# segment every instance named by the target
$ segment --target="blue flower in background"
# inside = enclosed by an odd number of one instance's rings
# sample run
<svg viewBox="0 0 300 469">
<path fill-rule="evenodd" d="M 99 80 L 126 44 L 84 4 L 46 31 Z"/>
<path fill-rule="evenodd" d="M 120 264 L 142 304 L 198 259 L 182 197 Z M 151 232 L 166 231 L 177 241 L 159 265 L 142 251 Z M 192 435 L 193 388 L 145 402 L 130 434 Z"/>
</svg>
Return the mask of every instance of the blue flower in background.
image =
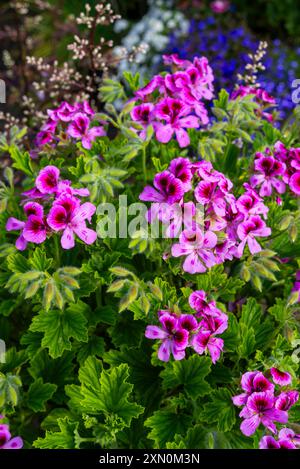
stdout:
<svg viewBox="0 0 300 469">
<path fill-rule="evenodd" d="M 245 66 L 249 61 L 248 54 L 256 51 L 260 41 L 244 28 L 240 26 L 227 31 L 213 16 L 199 21 L 191 20 L 187 36 L 180 38 L 171 33 L 167 53 L 178 53 L 181 58 L 192 59 L 196 56 L 206 55 L 214 71 L 215 77 L 215 86 L 216 90 L 224 88 L 231 93 L 237 80 L 237 73 L 244 73 Z M 291 99 L 293 80 L 300 76 L 300 47 L 292 51 L 279 40 L 273 40 L 269 45 L 267 54 L 263 60 L 266 70 L 258 75 L 258 81 L 267 92 L 276 98 L 281 119 L 287 118 L 295 106 Z"/>
</svg>

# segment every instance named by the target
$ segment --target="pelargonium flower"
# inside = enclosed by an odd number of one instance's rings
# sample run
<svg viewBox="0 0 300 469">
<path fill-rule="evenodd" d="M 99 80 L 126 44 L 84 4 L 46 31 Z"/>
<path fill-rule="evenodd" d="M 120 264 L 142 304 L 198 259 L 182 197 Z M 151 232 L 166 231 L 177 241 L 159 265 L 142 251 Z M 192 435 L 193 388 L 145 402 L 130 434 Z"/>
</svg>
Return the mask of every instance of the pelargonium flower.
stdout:
<svg viewBox="0 0 300 469">
<path fill-rule="evenodd" d="M 274 433 L 276 433 L 276 427 L 274 421 L 285 424 L 288 420 L 288 415 L 286 411 L 277 410 L 274 406 L 275 398 L 271 392 L 253 392 L 248 398 L 247 403 L 243 410 L 241 411 L 240 416 L 244 418 L 244 420 L 241 424 L 240 428 L 243 434 L 247 436 L 251 436 L 261 424 Z"/>
<path fill-rule="evenodd" d="M 102 126 L 90 127 L 90 121 L 86 114 L 82 113 L 83 112 L 78 112 L 73 116 L 72 121 L 69 125 L 67 129 L 67 134 L 73 138 L 80 139 L 83 147 L 87 149 L 91 149 L 92 143 L 96 137 L 105 136 L 106 132 Z"/>
<path fill-rule="evenodd" d="M 21 251 L 25 250 L 27 246 L 27 242 L 23 235 L 23 231 L 25 224 L 25 222 L 17 219 L 13 217 L 10 217 L 7 221 L 6 226 L 6 230 L 9 231 L 21 231 L 20 235 L 17 239 L 15 245 L 17 249 Z"/>
<path fill-rule="evenodd" d="M 214 315 L 204 314 L 189 314 L 177 312 L 175 313 L 168 310 L 158 310 L 158 318 L 161 326 L 147 326 L 145 336 L 150 339 L 157 339 L 161 341 L 158 353 L 158 358 L 163 361 L 168 361 L 172 353 L 175 360 L 182 360 L 185 356 L 185 349 L 190 346 L 198 354 L 208 353 L 211 357 L 213 364 L 219 359 L 223 349 L 224 341 L 216 336 L 221 334 L 226 330 L 228 323 L 228 318 L 226 314 L 215 308 L 215 303 L 211 302 L 211 307 L 215 310 Z M 206 298 L 205 291 L 202 296 Z M 194 292 L 197 296 L 200 292 Z"/>
<path fill-rule="evenodd" d="M 23 441 L 21 437 L 16 437 L 12 438 L 9 430 L 9 426 L 6 424 L 0 422 L 0 450 L 3 449 L 21 449 L 23 446 Z M 3 416 L 0 416 L 0 420 L 1 420 Z"/>
<path fill-rule="evenodd" d="M 95 113 L 87 101 L 82 102 L 72 105 L 64 101 L 55 109 L 49 109 L 47 113 L 49 117 L 46 123 L 42 127 L 36 138 L 36 145 L 39 148 L 46 144 L 53 144 L 59 141 L 59 136 L 55 135 L 56 131 L 63 130 L 65 134 L 74 138 L 81 140 L 84 148 L 90 149 L 92 144 L 96 137 L 107 135 L 102 125 L 94 127 L 90 127 L 90 118 L 94 116 Z M 32 152 L 32 157 L 36 157 L 37 151 Z"/>
<path fill-rule="evenodd" d="M 281 386 L 285 386 L 291 384 L 292 380 L 292 379 L 291 375 L 287 372 L 280 371 L 280 370 L 274 367 L 273 366 L 270 370 L 271 375 L 274 383 L 279 385 Z"/>
<path fill-rule="evenodd" d="M 197 353 L 201 355 L 207 351 L 210 355 L 213 363 L 215 364 L 220 357 L 221 353 L 223 349 L 224 343 L 223 339 L 214 337 L 214 335 L 209 331 L 204 330 L 200 330 L 192 339 L 192 346 Z"/>
<path fill-rule="evenodd" d="M 91 218 L 97 208 L 92 203 L 87 202 L 74 208 L 73 200 L 70 200 L 70 204 L 67 210 L 66 205 L 54 204 L 50 210 L 47 220 L 48 225 L 55 231 L 63 231 L 63 234 L 61 238 L 61 244 L 64 249 L 70 249 L 74 247 L 75 244 L 74 233 L 83 241 L 87 244 L 91 244 L 95 242 L 98 234 L 93 230 L 86 227 L 86 219 L 91 223 Z"/>
<path fill-rule="evenodd" d="M 262 215 L 266 220 L 269 209 L 263 202 L 263 200 L 249 184 L 245 183 L 244 185 L 246 192 L 239 197 L 236 202 L 236 206 L 239 212 L 243 214 L 246 217 L 253 215 Z"/>
<path fill-rule="evenodd" d="M 163 340 L 161 344 L 158 351 L 158 358 L 163 361 L 168 361 L 170 358 L 171 352 L 175 360 L 180 360 L 184 358 L 185 354 L 185 348 L 187 347 L 189 334 L 187 330 L 181 327 L 177 318 L 170 314 L 167 313 L 160 316 L 159 320 L 161 324 L 161 327 L 155 326 L 147 326 L 145 336 L 150 339 L 158 339 Z"/>
<path fill-rule="evenodd" d="M 47 226 L 45 222 L 44 218 L 36 215 L 30 215 L 25 223 L 23 230 L 23 235 L 24 239 L 28 242 L 32 242 L 36 244 L 41 244 L 46 240 L 47 234 Z"/>
<path fill-rule="evenodd" d="M 250 395 L 255 392 L 274 392 L 274 386 L 262 373 L 257 371 L 252 372 L 247 372 L 243 374 L 241 381 L 241 386 L 244 391 L 243 393 L 232 397 L 232 402 L 233 400 L 234 405 L 239 406 L 247 405 L 247 401 Z"/>
<path fill-rule="evenodd" d="M 279 439 L 283 440 L 287 440 L 291 442 L 295 447 L 299 448 L 300 446 L 300 434 L 296 434 L 292 429 L 288 428 L 282 428 L 279 432 Z"/>
<path fill-rule="evenodd" d="M 182 185 L 185 192 L 187 192 L 192 189 L 191 183 L 193 175 L 192 176 L 191 165 L 189 159 L 181 157 L 172 160 L 169 167 L 169 171 L 178 179 L 182 182 Z"/>
<path fill-rule="evenodd" d="M 210 3 L 210 7 L 213 12 L 216 13 L 220 14 L 226 12 L 230 7 L 230 2 L 227 0 L 215 0 Z"/>
<path fill-rule="evenodd" d="M 256 158 L 254 164 L 254 170 L 261 174 L 255 174 L 250 178 L 250 182 L 253 187 L 260 186 L 259 195 L 262 197 L 271 196 L 273 188 L 280 194 L 284 193 L 286 189 L 285 183 L 279 178 L 283 176 L 286 168 L 285 164 L 271 156 L 266 156 L 260 153 L 256 153 Z"/>
<path fill-rule="evenodd" d="M 296 391 L 289 391 L 285 392 L 282 392 L 276 399 L 275 406 L 277 409 L 287 411 L 298 401 L 299 397 L 299 393 Z"/>
<path fill-rule="evenodd" d="M 140 200 L 145 201 L 158 202 L 160 203 L 165 202 L 171 204 L 178 202 L 181 200 L 184 193 L 184 188 L 182 183 L 180 179 L 176 178 L 173 174 L 166 170 L 156 175 L 153 182 L 155 189 L 150 186 L 146 186 L 143 191 L 139 196 Z"/>
<path fill-rule="evenodd" d="M 289 186 L 292 191 L 293 192 L 298 196 L 300 196 L 300 171 L 296 171 L 291 177 L 289 181 Z"/>
<path fill-rule="evenodd" d="M 175 135 L 180 147 L 184 147 L 189 145 L 190 141 L 187 131 L 184 129 L 191 128 L 199 128 L 199 121 L 197 117 L 190 115 L 191 111 L 191 107 L 187 105 L 182 101 L 178 99 L 168 98 L 164 98 L 158 103 L 157 103 L 153 112 L 154 116 L 160 121 L 165 121 L 164 123 L 155 121 L 154 126 L 157 140 L 162 143 L 166 143 L 170 141 L 173 135 Z"/>
<path fill-rule="evenodd" d="M 214 232 L 208 231 L 204 234 L 198 227 L 194 230 L 184 230 L 179 237 L 179 243 L 173 245 L 171 251 L 174 257 L 186 256 L 183 266 L 184 271 L 192 274 L 195 273 L 205 272 L 207 267 L 211 267 L 216 264 L 216 259 L 212 251 L 212 249 L 217 245 L 217 237 Z"/>
<path fill-rule="evenodd" d="M 237 256 L 242 257 L 246 245 L 247 243 L 251 254 L 255 254 L 261 251 L 262 249 L 259 243 L 257 242 L 256 237 L 265 237 L 270 236 L 271 230 L 259 216 L 255 215 L 256 216 L 251 216 L 245 221 L 240 224 L 237 229 L 237 233 L 241 242 L 237 249 Z"/>
<path fill-rule="evenodd" d="M 289 440 L 284 438 L 280 438 L 277 440 L 272 436 L 268 435 L 263 437 L 262 438 L 259 443 L 259 448 L 262 449 L 296 449 L 296 446 Z"/>
<path fill-rule="evenodd" d="M 221 334 L 227 329 L 228 325 L 228 318 L 226 314 L 222 313 L 217 316 L 207 316 L 200 324 L 200 329 L 198 333 L 193 337 L 191 344 L 195 351 L 200 355 L 207 351 L 210 355 L 213 363 L 215 364 L 220 357 L 221 353 L 223 349 L 224 343 L 223 339 L 214 336 Z"/>
<path fill-rule="evenodd" d="M 43 194 L 51 194 L 56 192 L 57 190 L 60 173 L 60 170 L 55 166 L 49 165 L 42 169 L 39 173 L 36 179 L 35 183 L 36 187 L 42 195 Z"/>
<path fill-rule="evenodd" d="M 134 107 L 132 110 L 130 114 L 133 121 L 138 122 L 143 128 L 139 135 L 142 139 L 146 139 L 146 131 L 147 127 L 151 124 L 152 120 L 152 114 L 154 107 L 155 106 L 151 103 L 143 103 Z"/>
</svg>

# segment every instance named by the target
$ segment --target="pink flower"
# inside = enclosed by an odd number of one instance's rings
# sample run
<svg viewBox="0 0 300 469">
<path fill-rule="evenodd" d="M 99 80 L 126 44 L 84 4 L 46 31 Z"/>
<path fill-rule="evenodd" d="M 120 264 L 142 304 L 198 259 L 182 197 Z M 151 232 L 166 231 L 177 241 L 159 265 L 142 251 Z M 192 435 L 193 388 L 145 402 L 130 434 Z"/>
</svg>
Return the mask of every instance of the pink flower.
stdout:
<svg viewBox="0 0 300 469">
<path fill-rule="evenodd" d="M 247 189 L 246 192 L 237 199 L 236 206 L 239 212 L 243 214 L 246 218 L 250 215 L 263 215 L 267 219 L 268 208 L 263 202 L 262 198 L 258 196 L 258 195 L 252 187 L 246 183 L 244 186 Z"/>
<path fill-rule="evenodd" d="M 207 298 L 206 292 L 202 290 L 198 290 L 194 292 L 189 296 L 189 304 L 193 309 L 197 311 L 198 315 L 206 317 L 208 315 L 217 315 L 221 312 L 220 311 L 216 306 L 216 305 L 215 301 L 208 301 Z"/>
<path fill-rule="evenodd" d="M 168 171 L 164 171 L 156 175 L 153 182 L 155 189 L 150 186 L 146 186 L 143 191 L 139 196 L 140 200 L 144 201 L 159 202 L 165 202 L 171 204 L 178 202 L 182 199 L 184 192 L 184 188 L 182 183 L 180 179 L 176 178 L 173 174 Z"/>
<path fill-rule="evenodd" d="M 35 243 L 36 244 L 40 244 L 46 240 L 47 234 L 47 228 L 45 223 L 42 217 L 34 215 L 30 215 L 27 220 L 23 229 L 23 237 L 24 237 L 26 241 Z"/>
<path fill-rule="evenodd" d="M 38 203 L 34 202 L 27 202 L 24 206 L 23 208 L 26 215 L 28 218 L 30 215 L 34 215 L 37 216 L 41 218 L 44 216 L 44 210 L 43 206 Z"/>
<path fill-rule="evenodd" d="M 21 449 L 23 446 L 23 441 L 21 437 L 17 437 L 11 438 L 11 434 L 9 430 L 9 426 L 5 424 L 0 424 L 0 450 L 3 449 Z"/>
<path fill-rule="evenodd" d="M 55 114 L 59 120 L 63 121 L 64 122 L 70 122 L 75 111 L 75 107 L 71 105 L 66 102 L 64 102 L 56 109 Z M 51 114 L 50 117 L 52 117 Z"/>
<path fill-rule="evenodd" d="M 182 182 L 182 185 L 185 192 L 187 192 L 192 189 L 191 183 L 193 175 L 192 176 L 191 165 L 189 159 L 180 157 L 172 160 L 169 167 L 169 171 L 178 179 Z"/>
<path fill-rule="evenodd" d="M 280 194 L 285 193 L 285 183 L 277 177 L 283 176 L 286 167 L 285 164 L 277 160 L 271 156 L 265 156 L 260 153 L 256 153 L 256 159 L 254 163 L 254 170 L 259 172 L 262 174 L 256 174 L 250 178 L 250 182 L 253 187 L 260 186 L 259 194 L 261 197 L 270 196 L 272 193 L 272 187 Z"/>
<path fill-rule="evenodd" d="M 170 141 L 174 133 L 175 134 L 180 147 L 184 147 L 189 145 L 190 141 L 188 134 L 185 129 L 188 128 L 199 128 L 199 121 L 197 117 L 189 115 L 191 111 L 191 107 L 186 105 L 180 100 L 171 98 L 163 98 L 155 107 L 154 114 L 157 119 L 166 121 L 164 123 L 158 122 L 154 125 L 157 139 L 162 143 L 166 143 Z"/>
<path fill-rule="evenodd" d="M 82 113 L 83 112 L 79 112 L 74 115 L 72 122 L 68 125 L 67 134 L 72 137 L 77 139 L 81 139 L 82 146 L 87 149 L 91 149 L 92 143 L 95 139 L 97 137 L 106 135 L 105 129 L 101 126 L 89 128 L 90 126 L 90 121 L 86 114 Z"/>
<path fill-rule="evenodd" d="M 208 181 L 204 180 L 199 183 L 196 187 L 194 193 L 196 200 L 203 205 L 210 205 L 216 214 L 217 215 L 222 217 L 225 216 L 226 210 L 226 201 L 223 193 L 218 187 L 217 182 Z"/>
<path fill-rule="evenodd" d="M 171 352 L 175 360 L 180 360 L 184 358 L 185 354 L 185 348 L 187 347 L 188 343 L 189 332 L 185 329 L 181 328 L 177 318 L 172 315 L 168 313 L 166 313 L 160 316 L 159 320 L 161 324 L 161 327 L 155 326 L 147 326 L 145 336 L 150 339 L 158 339 L 163 340 L 161 344 L 158 351 L 158 358 L 161 360 L 166 362 L 169 361 L 170 356 Z"/>
<path fill-rule="evenodd" d="M 74 206 L 74 200 L 69 199 L 69 207 L 57 204 L 53 205 L 47 218 L 48 225 L 55 231 L 59 231 L 63 230 L 63 234 L 61 240 L 61 246 L 65 249 L 69 249 L 73 248 L 75 244 L 74 235 L 75 234 L 83 241 L 87 244 L 91 244 L 94 243 L 97 237 L 97 232 L 86 227 L 86 219 L 91 223 L 91 218 L 97 208 L 91 203 L 87 202 L 80 206 Z"/>
<path fill-rule="evenodd" d="M 292 380 L 292 379 L 291 375 L 287 372 L 283 372 L 274 367 L 273 366 L 270 370 L 271 375 L 274 383 L 279 385 L 281 386 L 285 386 L 291 384 Z"/>
<path fill-rule="evenodd" d="M 280 438 L 276 441 L 274 437 L 270 436 L 265 436 L 260 440 L 259 447 L 261 449 L 296 449 L 296 447 L 292 442 L 287 439 Z"/>
<path fill-rule="evenodd" d="M 289 181 L 289 186 L 292 191 L 297 195 L 300 196 L 300 171 L 296 171 L 291 177 Z"/>
<path fill-rule="evenodd" d="M 230 2 L 227 0 L 216 0 L 210 3 L 210 7 L 213 12 L 218 14 L 226 12 L 230 7 Z"/>
<path fill-rule="evenodd" d="M 191 344 L 195 351 L 200 355 L 206 352 L 210 354 L 212 361 L 215 364 L 220 357 L 224 345 L 224 341 L 222 339 L 214 337 L 214 335 L 209 331 L 204 330 L 200 330 L 193 338 Z"/>
<path fill-rule="evenodd" d="M 213 232 L 207 231 L 204 235 L 198 227 L 194 230 L 185 230 L 180 234 L 179 243 L 172 245 L 172 255 L 175 257 L 186 256 L 183 266 L 184 271 L 192 274 L 196 273 L 205 272 L 207 267 L 212 267 L 217 262 L 212 250 L 217 244 L 217 237 Z"/>
<path fill-rule="evenodd" d="M 21 231 L 20 235 L 17 239 L 15 244 L 17 249 L 21 251 L 25 250 L 27 246 L 27 242 L 24 237 L 23 235 L 23 231 L 25 224 L 25 222 L 17 219 L 13 217 L 10 217 L 7 221 L 6 226 L 6 230 L 9 231 Z"/>
<path fill-rule="evenodd" d="M 298 401 L 299 397 L 299 393 L 296 391 L 289 391 L 285 392 L 282 392 L 276 399 L 275 406 L 277 409 L 287 411 Z"/>
<path fill-rule="evenodd" d="M 147 138 L 146 137 L 146 128 L 151 124 L 152 120 L 152 112 L 155 106 L 151 103 L 144 103 L 142 104 L 137 106 L 133 108 L 131 112 L 131 116 L 132 120 L 137 122 L 142 125 L 144 129 L 140 133 L 140 137 L 143 139 Z"/>
<path fill-rule="evenodd" d="M 279 431 L 279 439 L 283 440 L 287 440 L 291 442 L 294 446 L 299 448 L 300 446 L 300 435 L 295 433 L 292 429 L 286 428 L 284 428 Z"/>
<path fill-rule="evenodd" d="M 248 398 L 246 406 L 239 415 L 245 418 L 240 427 L 243 434 L 247 436 L 251 436 L 261 424 L 274 433 L 276 432 L 276 428 L 274 424 L 274 421 L 285 424 L 288 420 L 288 416 L 287 412 L 279 410 L 274 407 L 275 399 L 271 392 L 255 392 Z"/>
<path fill-rule="evenodd" d="M 249 219 L 243 222 L 238 226 L 237 233 L 241 242 L 237 249 L 237 256 L 242 257 L 246 243 L 248 245 L 251 254 L 254 254 L 260 252 L 262 248 L 261 247 L 255 238 L 258 237 L 266 237 L 271 235 L 271 229 L 267 227 L 265 223 L 259 216 L 255 215 L 256 216 L 250 216 Z"/>
<path fill-rule="evenodd" d="M 165 81 L 163 77 L 159 75 L 155 75 L 152 79 L 146 86 L 136 91 L 135 95 L 137 99 L 145 100 L 143 99 L 150 94 L 152 94 L 158 88 L 159 92 L 163 92 L 165 89 Z"/>
<path fill-rule="evenodd" d="M 243 374 L 241 381 L 241 387 L 245 392 L 239 395 L 233 396 L 232 400 L 235 406 L 242 406 L 247 404 L 248 397 L 254 392 L 264 392 L 268 391 L 272 393 L 274 392 L 274 385 L 267 379 L 265 377 L 262 372 L 255 371 L 251 372 L 247 372 Z"/>
<path fill-rule="evenodd" d="M 163 63 L 166 65 L 175 65 L 179 68 L 186 69 L 192 63 L 189 61 L 184 59 L 180 59 L 178 55 L 179 54 L 172 54 L 170 55 L 163 55 Z"/>
<path fill-rule="evenodd" d="M 58 184 L 60 172 L 58 168 L 54 166 L 49 165 L 42 169 L 39 173 L 36 179 L 35 183 L 36 187 L 41 194 L 51 194 L 56 192 Z"/>
</svg>

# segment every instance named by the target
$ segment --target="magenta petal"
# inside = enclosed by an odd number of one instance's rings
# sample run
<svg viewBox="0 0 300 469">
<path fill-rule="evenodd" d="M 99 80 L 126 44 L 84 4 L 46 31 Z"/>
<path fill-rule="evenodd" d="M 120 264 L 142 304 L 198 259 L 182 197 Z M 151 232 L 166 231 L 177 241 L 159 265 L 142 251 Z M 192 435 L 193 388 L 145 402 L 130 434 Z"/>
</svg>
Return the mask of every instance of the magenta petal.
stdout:
<svg viewBox="0 0 300 469">
<path fill-rule="evenodd" d="M 78 224 L 77 226 L 73 226 L 73 230 L 79 238 L 87 244 L 89 245 L 94 243 L 97 239 L 97 235 L 96 231 L 93 230 L 86 227 L 85 223 L 81 223 L 83 224 Z"/>
<path fill-rule="evenodd" d="M 65 249 L 70 249 L 74 247 L 75 245 L 74 235 L 73 230 L 68 227 L 66 227 L 61 238 L 61 246 Z"/>
<path fill-rule="evenodd" d="M 159 142 L 164 143 L 168 143 L 171 139 L 174 132 L 174 129 L 169 124 L 167 125 L 162 125 L 162 124 L 157 128 L 156 133 L 156 137 Z"/>
<path fill-rule="evenodd" d="M 10 217 L 7 221 L 6 226 L 6 230 L 8 231 L 21 230 L 25 226 L 25 222 L 17 219 L 13 217 Z"/>
<path fill-rule="evenodd" d="M 23 441 L 21 437 L 15 437 L 13 438 L 2 446 L 0 449 L 21 449 L 23 446 Z"/>
<path fill-rule="evenodd" d="M 259 447 L 261 449 L 280 449 L 280 444 L 271 436 L 265 436 L 260 440 Z"/>
<path fill-rule="evenodd" d="M 26 249 L 27 245 L 28 244 L 23 235 L 22 233 L 17 239 L 15 245 L 18 250 L 23 251 Z"/>
<path fill-rule="evenodd" d="M 248 397 L 249 396 L 245 393 L 243 393 L 232 397 L 233 404 L 237 406 L 241 406 L 246 405 Z"/>
<path fill-rule="evenodd" d="M 146 337 L 149 339 L 164 339 L 168 337 L 168 333 L 157 326 L 150 326 L 150 325 L 146 327 L 145 336 Z"/>
<path fill-rule="evenodd" d="M 171 346 L 170 341 L 166 340 L 164 340 L 160 346 L 158 352 L 158 358 L 163 361 L 165 362 L 169 361 L 170 357 L 171 350 Z"/>
<path fill-rule="evenodd" d="M 242 432 L 245 436 L 250 436 L 254 434 L 260 423 L 260 419 L 258 415 L 254 415 L 253 417 L 247 418 L 241 423 L 240 428 Z"/>
<path fill-rule="evenodd" d="M 86 202 L 83 204 L 75 210 L 74 217 L 73 216 L 72 222 L 77 223 L 81 223 L 87 220 L 91 223 L 91 218 L 94 214 L 96 210 L 96 206 L 89 202 Z"/>
<path fill-rule="evenodd" d="M 273 366 L 270 370 L 274 383 L 279 385 L 281 386 L 285 386 L 291 384 L 292 380 L 292 379 L 291 375 L 287 372 L 285 372 L 281 371 L 274 367 Z"/>
</svg>

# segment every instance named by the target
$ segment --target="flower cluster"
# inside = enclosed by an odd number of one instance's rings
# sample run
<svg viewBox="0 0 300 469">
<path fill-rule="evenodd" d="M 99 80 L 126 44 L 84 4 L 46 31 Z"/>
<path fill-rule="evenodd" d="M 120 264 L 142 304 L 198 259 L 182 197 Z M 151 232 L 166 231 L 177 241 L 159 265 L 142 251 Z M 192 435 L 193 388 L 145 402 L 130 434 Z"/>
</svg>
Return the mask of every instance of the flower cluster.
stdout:
<svg viewBox="0 0 300 469">
<path fill-rule="evenodd" d="M 70 181 L 60 179 L 60 170 L 54 166 L 47 166 L 39 172 L 35 182 L 35 187 L 21 194 L 25 197 L 23 207 L 24 213 L 27 218 L 24 222 L 13 217 L 8 218 L 6 226 L 6 231 L 20 231 L 20 235 L 15 243 L 18 250 L 25 250 L 28 242 L 38 244 L 42 243 L 46 240 L 47 236 L 54 232 L 62 232 L 61 245 L 64 249 L 69 249 L 74 247 L 75 243 L 74 236 L 75 234 L 83 241 L 87 244 L 93 244 L 98 236 L 94 230 L 87 228 L 86 221 L 91 222 L 91 218 L 95 212 L 96 208 L 92 203 L 88 202 L 82 204 L 78 197 L 87 197 L 89 193 L 88 189 L 84 188 L 77 189 L 72 187 Z M 48 208 L 48 214 L 44 213 Z M 38 199 L 40 203 L 34 201 Z"/>
<path fill-rule="evenodd" d="M 300 448 L 300 435 L 295 433 L 292 429 L 286 428 L 282 428 L 279 432 L 277 441 L 272 435 L 264 436 L 261 440 L 259 444 L 260 449 L 295 449 Z"/>
<path fill-rule="evenodd" d="M 153 202 L 148 214 L 148 221 L 152 223 L 157 218 L 167 226 L 165 236 L 171 238 L 177 237 L 182 227 L 184 228 L 179 237 L 179 242 L 172 246 L 171 253 L 173 257 L 185 256 L 183 270 L 192 274 L 204 272 L 208 268 L 236 257 L 242 257 L 246 243 L 252 255 L 261 251 L 261 247 L 256 238 L 270 236 L 271 230 L 260 216 L 266 218 L 268 210 L 261 198 L 249 184 L 244 184 L 245 192 L 237 199 L 231 192 L 233 184 L 223 174 L 213 169 L 212 164 L 206 161 L 192 163 L 189 159 L 180 157 L 173 160 L 168 169 L 156 175 L 154 179 L 154 187 L 146 186 L 140 196 L 140 200 Z"/>
<path fill-rule="evenodd" d="M 79 140 L 84 148 L 89 149 L 92 147 L 92 143 L 96 137 L 105 136 L 106 132 L 103 126 L 91 126 L 95 113 L 87 101 L 86 101 L 72 105 L 64 101 L 60 105 L 58 108 L 47 111 L 48 115 L 48 119 L 39 132 L 36 137 L 36 143 L 39 148 L 46 144 L 55 144 L 55 142 L 59 141 L 58 130 L 64 131 L 68 137 L 74 138 L 77 142 Z"/>
<path fill-rule="evenodd" d="M 272 113 L 267 111 L 271 107 L 275 107 L 276 103 L 275 99 L 271 96 L 265 90 L 261 88 L 257 88 L 253 86 L 246 86 L 240 85 L 232 94 L 230 99 L 235 99 L 239 97 L 249 96 L 253 95 L 254 100 L 260 107 L 255 111 L 258 117 L 267 119 L 269 122 L 273 122 L 274 118 Z"/>
<path fill-rule="evenodd" d="M 241 386 L 244 392 L 232 398 L 234 405 L 243 407 L 239 415 L 244 419 L 240 427 L 243 434 L 247 436 L 253 435 L 261 423 L 265 428 L 275 434 L 278 432 L 274 421 L 285 425 L 288 421 L 288 410 L 298 401 L 299 395 L 297 391 L 293 390 L 286 390 L 276 393 L 275 385 L 286 387 L 290 385 L 292 381 L 291 375 L 274 367 L 270 369 L 270 375 L 273 382 L 266 378 L 263 373 L 256 371 L 244 373 L 241 380 Z M 267 446 L 269 437 L 264 437 L 261 442 L 261 446 Z M 280 440 L 283 435 L 279 435 Z"/>
<path fill-rule="evenodd" d="M 209 16 L 200 20 L 192 19 L 189 24 L 188 34 L 181 34 L 181 36 L 171 33 L 167 53 L 176 53 L 186 59 L 191 59 L 197 55 L 205 54 L 208 58 L 215 75 L 215 89 L 224 88 L 232 94 L 237 75 L 243 74 L 249 62 L 249 53 L 254 54 L 258 47 L 258 39 L 243 26 L 234 27 L 228 21 L 228 28 L 224 23 L 223 18 L 218 18 L 214 16 Z M 268 52 L 263 59 L 264 70 L 256 75 L 261 88 L 267 91 L 269 95 L 276 96 L 277 108 L 281 118 L 287 117 L 295 107 L 292 98 L 292 83 L 298 77 L 300 48 L 289 49 L 282 41 L 275 39 L 268 44 Z"/>
<path fill-rule="evenodd" d="M 214 364 L 220 357 L 224 344 L 224 340 L 216 336 L 221 334 L 227 329 L 228 323 L 228 316 L 216 307 L 215 301 L 208 301 L 206 293 L 200 290 L 192 293 L 189 298 L 189 305 L 197 312 L 193 314 L 175 313 L 168 310 L 159 310 L 157 315 L 161 326 L 149 325 L 146 329 L 145 336 L 150 339 L 160 340 L 161 344 L 158 351 L 158 358 L 163 361 L 168 362 L 172 353 L 175 360 L 182 360 L 185 356 L 187 347 L 191 347 L 194 351 L 200 355 L 208 352 Z"/>
<path fill-rule="evenodd" d="M 4 418 L 4 416 L 0 414 L 0 450 L 3 449 L 21 449 L 23 446 L 23 442 L 22 438 L 18 436 L 12 438 L 10 431 L 9 425 L 1 422 Z"/>
<path fill-rule="evenodd" d="M 287 149 L 279 140 L 274 146 L 273 152 L 272 150 L 266 147 L 265 153 L 257 152 L 255 156 L 254 167 L 255 172 L 250 181 L 252 187 L 260 186 L 259 194 L 263 197 L 272 195 L 273 189 L 279 194 L 283 194 L 286 190 L 287 185 L 293 193 L 298 196 L 300 195 L 300 148 L 293 148 Z"/>
<path fill-rule="evenodd" d="M 170 141 L 174 134 L 181 148 L 189 145 L 190 141 L 189 136 L 186 129 L 200 127 L 200 122 L 204 125 L 208 124 L 208 114 L 202 99 L 211 100 L 213 96 L 213 82 L 214 76 L 206 58 L 202 57 L 200 58 L 196 57 L 193 62 L 182 60 L 176 55 L 170 56 L 164 56 L 164 64 L 176 67 L 177 71 L 171 74 L 169 73 L 164 76 L 159 75 L 155 75 L 147 85 L 135 93 L 135 100 L 142 102 L 134 107 L 131 112 L 131 116 L 134 121 L 141 125 L 143 129 L 140 136 L 144 138 L 146 128 L 151 124 L 155 131 L 156 137 L 159 142 L 166 143 Z"/>
</svg>

